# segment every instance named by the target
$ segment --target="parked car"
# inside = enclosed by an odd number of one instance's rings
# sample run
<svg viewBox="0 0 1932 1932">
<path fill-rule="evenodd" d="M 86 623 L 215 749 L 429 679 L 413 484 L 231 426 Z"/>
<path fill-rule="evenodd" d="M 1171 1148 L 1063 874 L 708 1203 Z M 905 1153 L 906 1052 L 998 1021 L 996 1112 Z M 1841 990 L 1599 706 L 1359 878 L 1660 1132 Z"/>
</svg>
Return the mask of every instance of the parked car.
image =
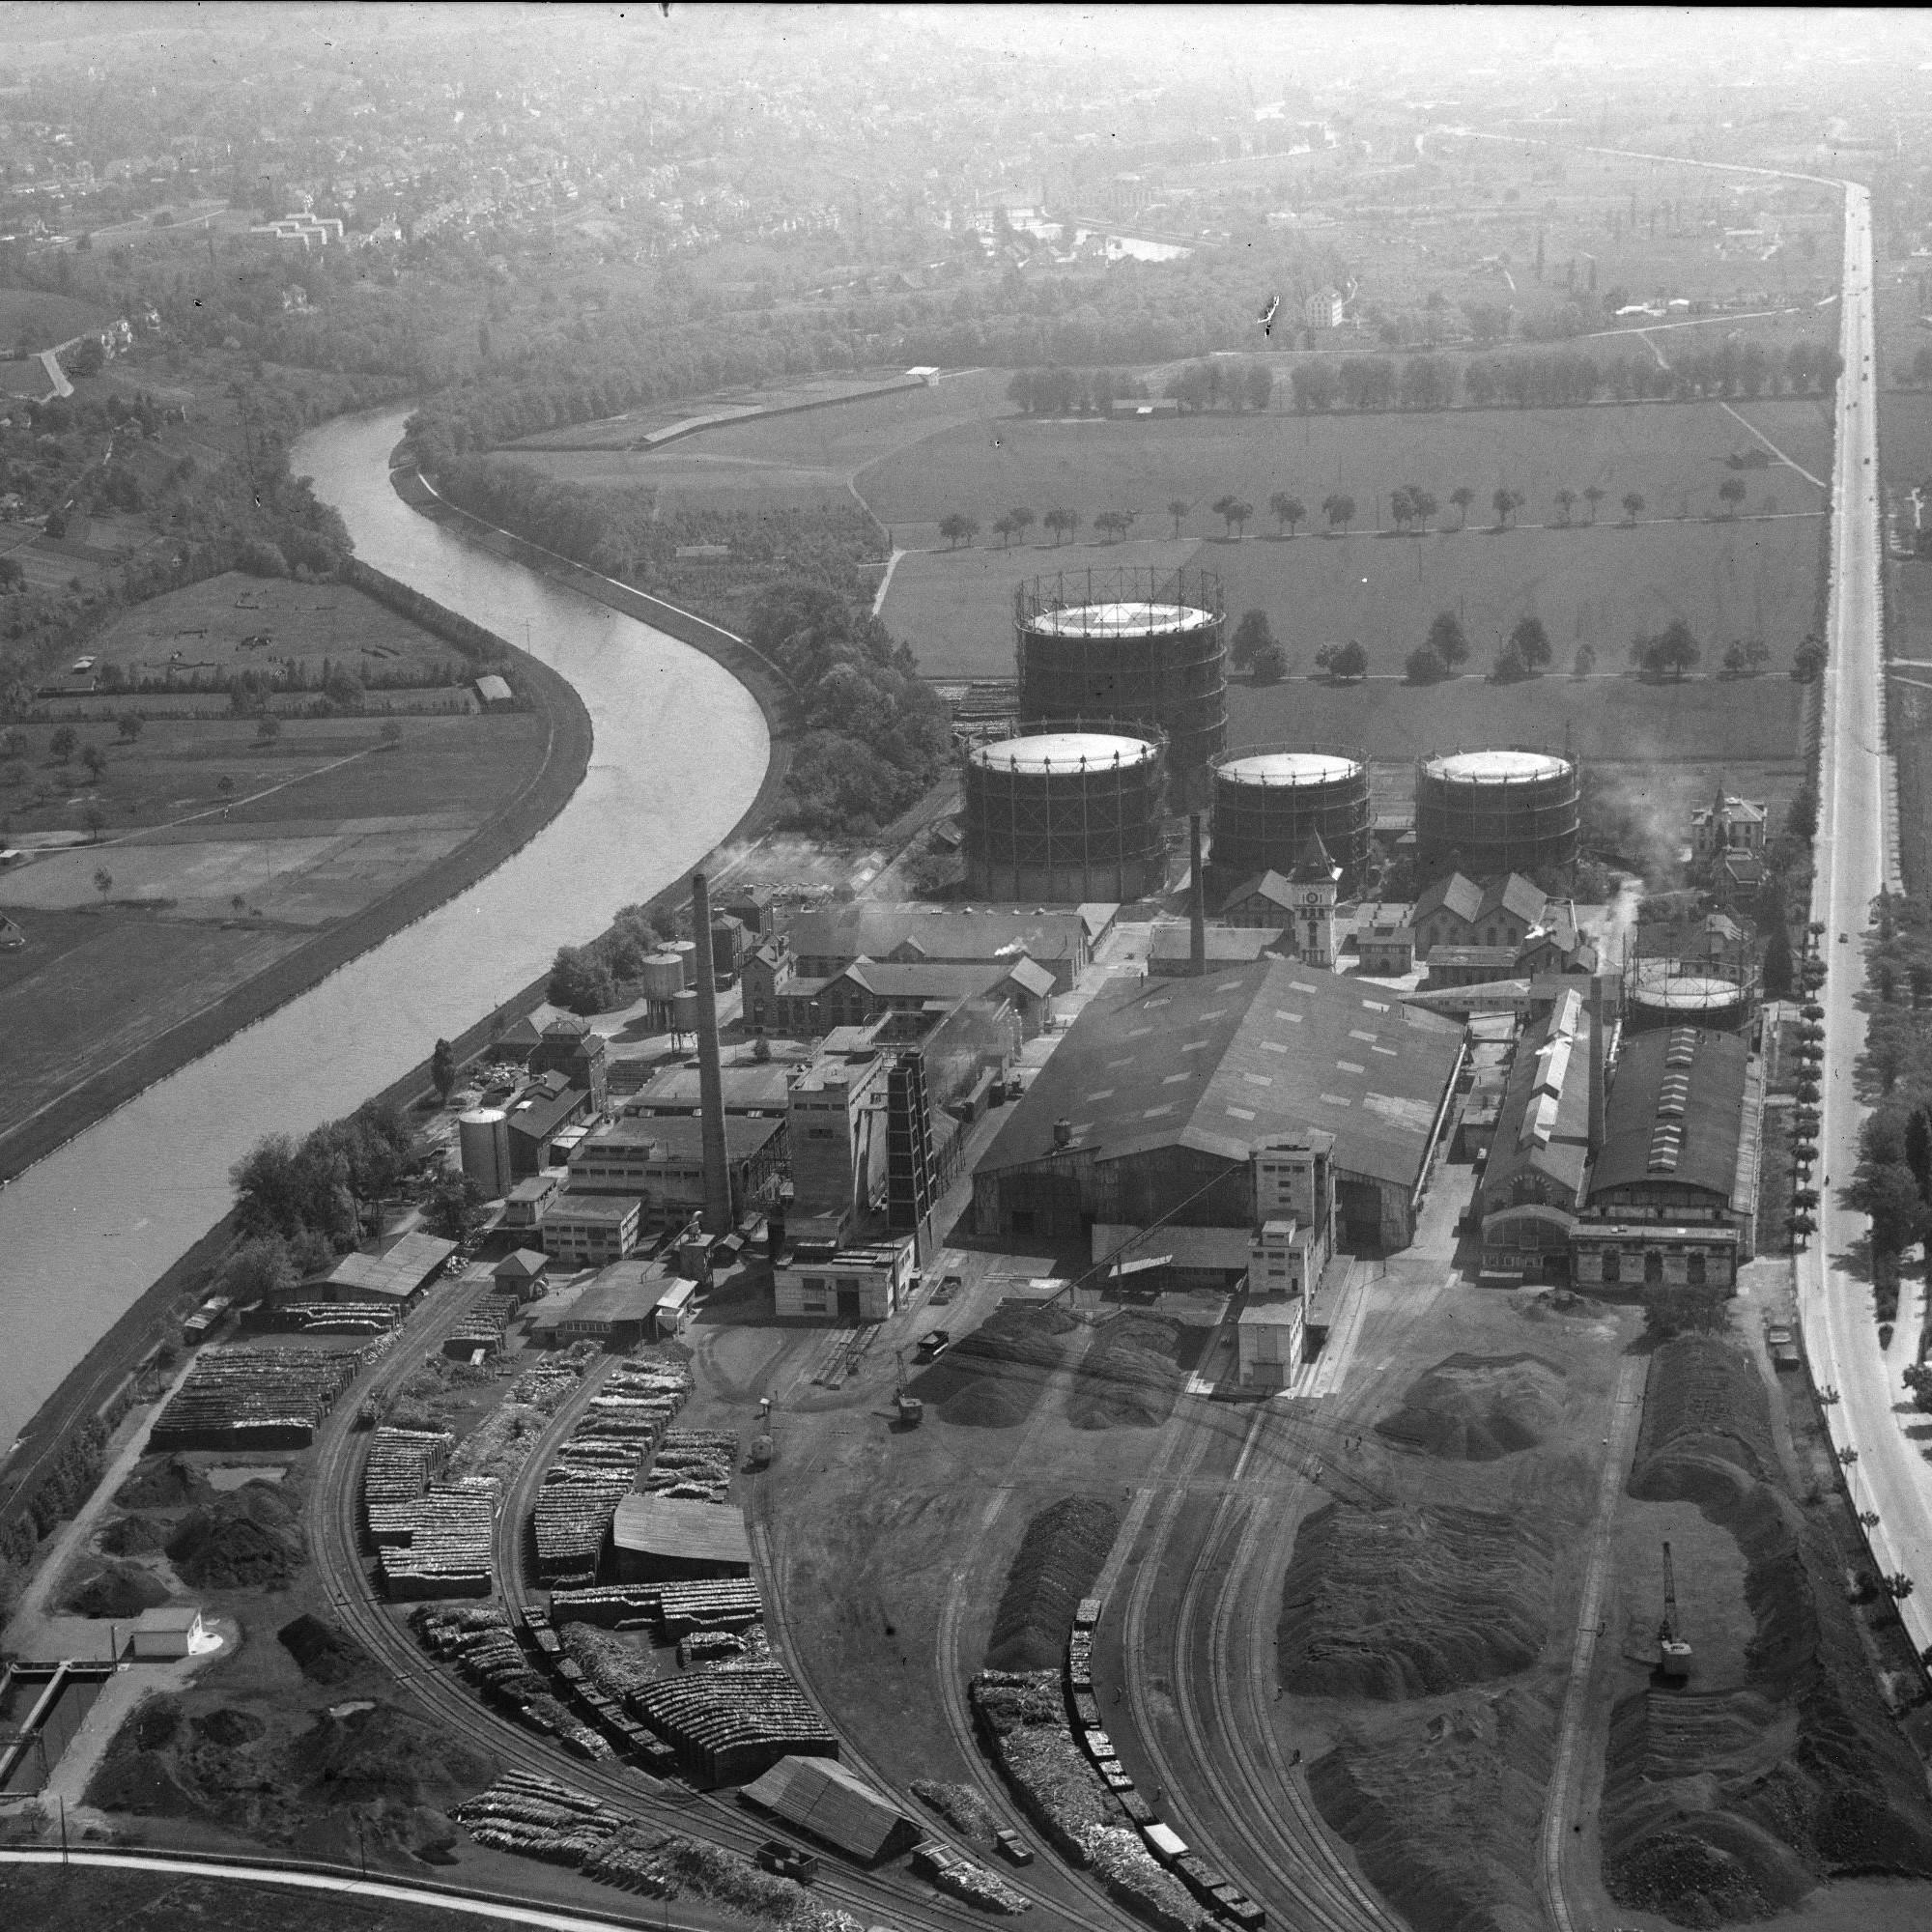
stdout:
<svg viewBox="0 0 1932 1932">
<path fill-rule="evenodd" d="M 995 1833 L 996 1843 L 1003 1854 L 1014 1864 L 1023 1866 L 1033 1863 L 1034 1855 L 1031 1849 L 1015 1831 L 1009 1828 L 999 1828 Z"/>
</svg>

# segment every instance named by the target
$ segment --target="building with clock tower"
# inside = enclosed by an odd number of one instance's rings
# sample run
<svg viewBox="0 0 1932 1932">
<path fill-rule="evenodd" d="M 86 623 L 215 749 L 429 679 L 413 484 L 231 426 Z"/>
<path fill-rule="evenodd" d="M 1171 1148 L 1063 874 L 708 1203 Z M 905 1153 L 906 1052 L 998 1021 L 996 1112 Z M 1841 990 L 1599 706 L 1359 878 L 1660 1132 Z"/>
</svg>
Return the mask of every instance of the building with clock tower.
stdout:
<svg viewBox="0 0 1932 1932">
<path fill-rule="evenodd" d="M 1312 965 L 1332 969 L 1336 958 L 1335 919 L 1342 869 L 1331 857 L 1318 833 L 1311 833 L 1290 876 L 1293 918 L 1293 938 L 1300 956 Z"/>
</svg>

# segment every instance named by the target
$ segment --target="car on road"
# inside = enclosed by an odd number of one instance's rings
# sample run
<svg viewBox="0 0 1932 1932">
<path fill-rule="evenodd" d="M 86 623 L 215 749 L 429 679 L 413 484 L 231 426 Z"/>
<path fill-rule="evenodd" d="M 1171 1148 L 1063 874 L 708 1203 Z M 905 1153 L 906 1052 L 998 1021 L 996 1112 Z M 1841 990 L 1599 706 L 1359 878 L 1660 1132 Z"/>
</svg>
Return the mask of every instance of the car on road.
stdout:
<svg viewBox="0 0 1932 1932">
<path fill-rule="evenodd" d="M 920 1362 L 929 1362 L 937 1359 L 951 1346 L 952 1338 L 949 1331 L 942 1328 L 933 1328 L 921 1337 L 916 1347 L 915 1359 Z"/>
<path fill-rule="evenodd" d="M 1839 932 L 1837 943 L 1842 944 L 1848 943 L 1848 935 L 1844 932 Z"/>
<path fill-rule="evenodd" d="M 995 1840 L 1001 1852 L 1014 1864 L 1023 1866 L 1033 1863 L 1034 1855 L 1031 1849 L 1015 1831 L 1009 1828 L 1001 1828 L 995 1831 Z"/>
</svg>

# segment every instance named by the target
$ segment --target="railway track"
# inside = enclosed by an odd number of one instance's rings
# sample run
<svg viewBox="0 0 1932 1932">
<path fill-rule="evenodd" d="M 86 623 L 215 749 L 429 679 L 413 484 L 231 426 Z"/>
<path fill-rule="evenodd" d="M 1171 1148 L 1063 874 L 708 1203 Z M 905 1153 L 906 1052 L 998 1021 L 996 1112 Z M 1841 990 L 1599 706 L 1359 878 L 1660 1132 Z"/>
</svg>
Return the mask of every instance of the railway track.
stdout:
<svg viewBox="0 0 1932 1932">
<path fill-rule="evenodd" d="M 748 1857 L 771 1834 L 733 1804 L 712 1794 L 688 1793 L 629 1768 L 619 1771 L 563 1756 L 508 1718 L 496 1713 L 443 1673 L 396 1625 L 375 1595 L 360 1538 L 360 1479 L 368 1438 L 354 1426 L 362 1401 L 401 1381 L 424 1352 L 436 1350 L 488 1282 L 469 1276 L 441 1309 L 434 1307 L 407 1325 L 395 1350 L 358 1376 L 323 1424 L 309 1506 L 310 1546 L 332 1607 L 343 1625 L 403 1690 L 433 1713 L 440 1725 L 501 1764 L 562 1781 L 666 1831 L 696 1835 Z M 952 1932 L 985 1923 L 982 1916 L 889 1874 L 867 1878 L 838 1867 L 822 1867 L 812 1894 L 872 1924 L 883 1921 L 926 1932 Z M 521 1587 L 520 1563 L 501 1573 Z M 1118 1920 L 1091 1926 L 1091 1932 L 1116 1932 Z M 498 1523 L 497 1548 L 507 1531 Z M 1074 1918 L 1056 1906 L 1059 1918 Z"/>
<path fill-rule="evenodd" d="M 1216 1686 L 1214 1737 L 1199 1707 L 1193 1678 L 1194 1634 L 1216 1553 L 1227 1540 L 1230 1511 L 1257 1545 L 1268 1519 L 1262 1504 L 1248 1505 L 1239 1471 L 1258 1453 L 1284 1463 L 1270 1444 L 1272 1405 L 1258 1408 L 1235 1474 L 1224 1489 L 1165 1643 L 1160 1646 L 1187 1752 L 1185 1765 L 1178 1764 L 1162 1736 L 1144 1683 L 1154 1653 L 1148 1630 L 1151 1602 L 1164 1552 L 1190 1498 L 1186 1479 L 1208 1446 L 1206 1438 L 1159 1515 L 1151 1545 L 1130 1591 L 1123 1634 L 1129 1706 L 1141 1746 L 1154 1766 L 1166 1795 L 1161 1808 L 1184 1814 L 1183 1833 L 1282 1922 L 1309 1932 L 1389 1932 L 1400 1925 L 1347 1868 L 1303 1791 L 1282 1767 L 1265 1778 L 1241 1735 L 1225 1685 L 1219 1649 L 1226 1626 L 1211 1634 L 1208 1667 Z M 1217 1809 L 1211 1822 L 1179 1795 L 1206 1787 Z M 1229 1750 L 1236 1756 L 1243 1789 L 1237 1791 L 1221 1765 Z M 1233 1605 L 1233 1567 L 1217 1591 L 1217 1605 Z M 1278 1793 L 1289 1802 L 1289 1823 L 1276 1816 L 1270 1802 Z"/>
</svg>

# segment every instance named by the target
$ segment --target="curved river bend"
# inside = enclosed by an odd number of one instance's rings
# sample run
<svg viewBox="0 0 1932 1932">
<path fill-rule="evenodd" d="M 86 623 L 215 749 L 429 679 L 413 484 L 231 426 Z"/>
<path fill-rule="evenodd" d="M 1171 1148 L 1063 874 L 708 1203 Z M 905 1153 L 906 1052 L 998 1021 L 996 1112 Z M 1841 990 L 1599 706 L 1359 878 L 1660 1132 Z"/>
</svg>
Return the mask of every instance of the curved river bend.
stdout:
<svg viewBox="0 0 1932 1932">
<path fill-rule="evenodd" d="M 299 1133 L 352 1109 L 423 1056 L 437 1036 L 453 1036 L 541 973 L 556 947 L 594 938 L 619 906 L 648 897 L 723 838 L 754 798 L 770 750 L 763 719 L 750 692 L 705 656 L 653 629 L 469 545 L 406 507 L 388 485 L 387 461 L 406 417 L 398 412 L 328 424 L 301 438 L 291 463 L 344 518 L 361 558 L 515 642 L 563 672 L 580 693 L 594 724 L 594 750 L 585 779 L 557 818 L 497 871 L 226 1043 L 146 1092 L 0 1190 L 0 1303 L 8 1343 L 0 1357 L 0 1449 L 10 1442 L 106 1330 L 228 1208 L 230 1166 L 269 1132 Z"/>
</svg>

